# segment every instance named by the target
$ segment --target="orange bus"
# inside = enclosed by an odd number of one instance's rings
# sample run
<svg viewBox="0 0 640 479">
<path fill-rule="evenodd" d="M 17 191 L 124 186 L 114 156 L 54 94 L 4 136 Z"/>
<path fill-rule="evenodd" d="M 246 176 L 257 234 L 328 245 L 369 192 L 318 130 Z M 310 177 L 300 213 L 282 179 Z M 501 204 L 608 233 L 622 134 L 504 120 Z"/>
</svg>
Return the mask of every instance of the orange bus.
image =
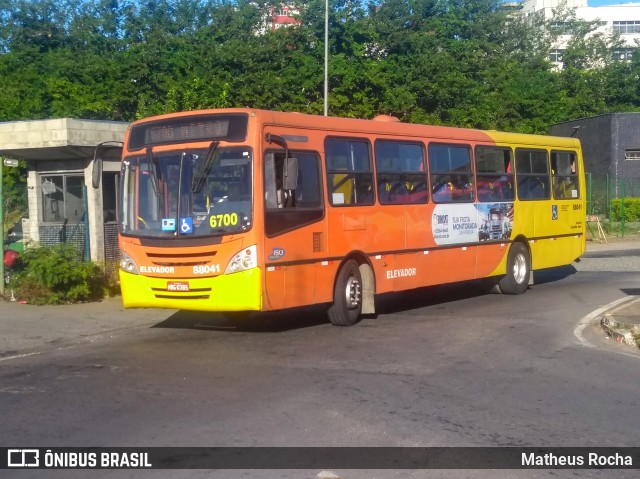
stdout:
<svg viewBox="0 0 640 479">
<path fill-rule="evenodd" d="M 364 314 L 375 313 L 375 295 L 432 285 L 493 277 L 502 293 L 521 294 L 528 288 L 532 270 L 570 264 L 585 251 L 585 185 L 581 147 L 577 139 L 401 123 L 393 117 L 381 116 L 370 121 L 248 109 L 221 109 L 168 114 L 131 123 L 124 142 L 119 199 L 120 279 L 124 306 L 224 312 L 269 311 L 326 303 L 330 321 L 336 325 L 352 325 Z"/>
</svg>

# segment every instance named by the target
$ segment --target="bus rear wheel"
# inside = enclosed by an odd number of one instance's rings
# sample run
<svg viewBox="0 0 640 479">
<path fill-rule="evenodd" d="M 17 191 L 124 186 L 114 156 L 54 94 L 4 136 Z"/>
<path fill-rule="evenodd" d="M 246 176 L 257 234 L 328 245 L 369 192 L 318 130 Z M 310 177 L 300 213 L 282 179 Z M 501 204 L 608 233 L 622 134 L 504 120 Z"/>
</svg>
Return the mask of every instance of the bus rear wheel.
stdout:
<svg viewBox="0 0 640 479">
<path fill-rule="evenodd" d="M 507 271 L 505 276 L 498 283 L 500 290 L 503 294 L 510 294 L 514 295 L 524 293 L 528 287 L 531 268 L 531 264 L 529 252 L 524 244 L 517 242 L 512 244 L 508 254 L 507 263 Z"/>
<path fill-rule="evenodd" d="M 359 321 L 362 309 L 362 281 L 358 263 L 354 260 L 349 260 L 343 265 L 338 274 L 335 285 L 334 292 L 334 301 L 328 312 L 329 319 L 333 325 L 340 326 L 351 326 Z"/>
</svg>

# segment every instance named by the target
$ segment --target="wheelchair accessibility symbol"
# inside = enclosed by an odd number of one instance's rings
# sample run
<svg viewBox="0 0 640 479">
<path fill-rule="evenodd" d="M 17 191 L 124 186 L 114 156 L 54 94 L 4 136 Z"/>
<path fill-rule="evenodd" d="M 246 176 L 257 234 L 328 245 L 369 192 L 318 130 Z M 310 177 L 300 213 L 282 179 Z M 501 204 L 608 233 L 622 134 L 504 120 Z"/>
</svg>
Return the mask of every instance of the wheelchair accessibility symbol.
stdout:
<svg viewBox="0 0 640 479">
<path fill-rule="evenodd" d="M 552 220 L 557 220 L 558 218 L 558 209 L 557 205 L 552 205 Z"/>
<path fill-rule="evenodd" d="M 180 232 L 183 234 L 193 234 L 193 219 L 190 217 L 182 217 L 184 218 L 180 218 Z"/>
</svg>

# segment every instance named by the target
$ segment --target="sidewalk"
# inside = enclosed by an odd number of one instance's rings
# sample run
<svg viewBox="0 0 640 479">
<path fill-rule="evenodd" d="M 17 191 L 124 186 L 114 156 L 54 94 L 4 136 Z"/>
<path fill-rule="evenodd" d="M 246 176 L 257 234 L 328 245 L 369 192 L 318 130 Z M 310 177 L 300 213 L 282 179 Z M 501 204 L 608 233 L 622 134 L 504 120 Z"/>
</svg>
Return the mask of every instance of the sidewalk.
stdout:
<svg viewBox="0 0 640 479">
<path fill-rule="evenodd" d="M 171 310 L 162 310 L 142 309 L 124 310 L 119 296 L 98 302 L 53 306 L 37 306 L 0 300 L 0 360 L 25 354 L 36 354 L 40 351 L 54 347 L 59 347 L 84 341 L 89 341 L 98 336 L 134 327 L 148 327 L 163 321 L 175 312 Z"/>
<path fill-rule="evenodd" d="M 605 334 L 616 342 L 625 344 L 636 348 L 640 348 L 640 286 L 639 284 L 638 292 L 629 296 L 629 301 L 624 301 L 618 306 L 614 306 L 610 310 L 605 312 L 597 319 Z M 640 237 L 637 235 L 630 235 L 624 238 L 612 237 L 607 237 L 607 243 L 602 243 L 596 240 L 587 242 L 587 251 L 586 256 L 590 253 L 604 253 L 635 249 L 640 250 Z"/>
</svg>

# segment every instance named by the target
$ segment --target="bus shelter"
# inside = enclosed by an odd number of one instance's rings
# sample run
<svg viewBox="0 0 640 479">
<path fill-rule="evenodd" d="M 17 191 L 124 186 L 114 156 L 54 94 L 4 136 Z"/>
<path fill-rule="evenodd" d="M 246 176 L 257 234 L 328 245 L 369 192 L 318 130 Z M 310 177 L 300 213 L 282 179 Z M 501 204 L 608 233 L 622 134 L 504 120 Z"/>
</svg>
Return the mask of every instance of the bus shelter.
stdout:
<svg viewBox="0 0 640 479">
<path fill-rule="evenodd" d="M 84 254 L 85 258 L 100 262 L 110 262 L 118 260 L 116 209 L 120 163 L 121 146 L 116 142 L 122 142 L 128 123 L 124 122 L 84 120 L 68 118 L 57 119 L 8 122 L 0 122 L 0 157 L 25 160 L 28 168 L 27 190 L 28 200 L 28 220 L 23 221 L 23 233 L 26 241 L 42 245 L 52 245 L 63 242 L 74 243 Z M 102 150 L 103 165 L 101 183 L 97 189 L 92 188 L 92 177 L 95 146 L 105 142 L 115 142 Z"/>
</svg>

